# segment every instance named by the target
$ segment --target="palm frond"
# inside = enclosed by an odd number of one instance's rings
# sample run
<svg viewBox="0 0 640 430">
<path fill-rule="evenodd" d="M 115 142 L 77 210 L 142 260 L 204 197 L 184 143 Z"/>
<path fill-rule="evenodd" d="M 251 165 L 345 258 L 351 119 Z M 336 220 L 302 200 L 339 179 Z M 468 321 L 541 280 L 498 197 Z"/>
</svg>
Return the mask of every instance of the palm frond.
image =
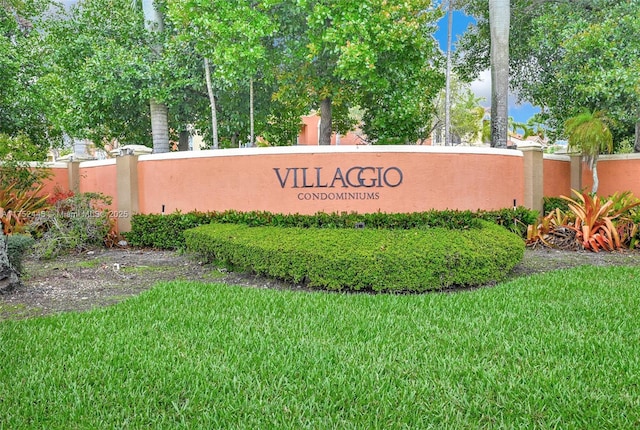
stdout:
<svg viewBox="0 0 640 430">
<path fill-rule="evenodd" d="M 611 132 L 607 124 L 607 120 L 605 114 L 601 111 L 592 112 L 584 111 L 565 121 L 565 130 L 568 136 L 569 149 L 576 149 L 580 151 L 587 160 L 591 161 L 589 164 L 591 168 L 594 159 L 597 159 L 598 155 L 603 152 L 611 152 L 613 149 L 613 140 Z"/>
</svg>

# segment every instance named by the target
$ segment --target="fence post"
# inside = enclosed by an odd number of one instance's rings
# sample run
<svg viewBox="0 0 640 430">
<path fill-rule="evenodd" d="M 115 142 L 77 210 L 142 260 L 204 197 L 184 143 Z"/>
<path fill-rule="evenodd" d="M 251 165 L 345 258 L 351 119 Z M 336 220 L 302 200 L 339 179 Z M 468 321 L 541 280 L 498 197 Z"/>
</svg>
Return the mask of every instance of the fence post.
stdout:
<svg viewBox="0 0 640 430">
<path fill-rule="evenodd" d="M 523 171 L 524 177 L 524 206 L 529 209 L 538 211 L 541 215 L 543 212 L 544 180 L 543 169 L 543 148 L 539 143 L 532 142 L 518 147 L 523 154 L 524 167 Z"/>
<path fill-rule="evenodd" d="M 116 157 L 117 205 L 116 212 L 117 228 L 120 233 L 131 231 L 131 216 L 139 211 L 138 201 L 138 172 L 137 168 L 138 156 L 128 154 Z"/>
<path fill-rule="evenodd" d="M 79 169 L 80 161 L 69 161 L 67 164 L 68 174 L 68 178 L 69 190 L 76 194 L 80 193 L 80 178 Z"/>
<path fill-rule="evenodd" d="M 580 191 L 583 189 L 582 176 L 582 155 L 573 153 L 575 154 L 570 154 L 570 185 L 572 190 Z"/>
</svg>

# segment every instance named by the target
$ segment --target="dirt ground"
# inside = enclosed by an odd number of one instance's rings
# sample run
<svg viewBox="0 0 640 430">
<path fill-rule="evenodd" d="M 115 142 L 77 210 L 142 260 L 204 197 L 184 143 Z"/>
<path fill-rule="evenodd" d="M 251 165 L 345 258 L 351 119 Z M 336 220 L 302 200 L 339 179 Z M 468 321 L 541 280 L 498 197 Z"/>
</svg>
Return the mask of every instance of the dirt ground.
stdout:
<svg viewBox="0 0 640 430">
<path fill-rule="evenodd" d="M 50 261 L 26 260 L 22 286 L 8 293 L 0 294 L 0 320 L 18 319 L 69 311 L 81 311 L 114 304 L 141 293 L 161 281 L 184 280 L 218 282 L 262 288 L 273 288 L 304 289 L 298 285 L 288 285 L 281 282 L 245 274 L 230 273 L 203 263 L 193 256 L 167 251 L 126 248 L 96 249 L 78 254 L 66 255 Z M 515 277 L 582 265 L 640 265 L 640 252 L 635 251 L 591 253 L 541 249 L 527 249 L 523 260 L 509 275 Z"/>
</svg>

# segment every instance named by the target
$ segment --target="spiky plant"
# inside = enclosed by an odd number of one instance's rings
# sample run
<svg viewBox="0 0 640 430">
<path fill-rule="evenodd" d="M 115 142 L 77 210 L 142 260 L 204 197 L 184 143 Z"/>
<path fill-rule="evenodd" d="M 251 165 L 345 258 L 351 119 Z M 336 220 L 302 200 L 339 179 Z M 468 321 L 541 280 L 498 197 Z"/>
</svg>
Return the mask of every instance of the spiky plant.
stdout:
<svg viewBox="0 0 640 430">
<path fill-rule="evenodd" d="M 593 179 L 592 193 L 596 194 L 599 184 L 597 170 L 597 162 L 600 153 L 613 151 L 613 141 L 612 134 L 607 124 L 608 119 L 602 111 L 591 112 L 585 109 L 583 112 L 569 119 L 565 123 L 565 131 L 568 137 L 568 145 L 571 150 L 575 149 L 581 152 L 584 161 L 588 166 L 592 173 Z"/>
</svg>

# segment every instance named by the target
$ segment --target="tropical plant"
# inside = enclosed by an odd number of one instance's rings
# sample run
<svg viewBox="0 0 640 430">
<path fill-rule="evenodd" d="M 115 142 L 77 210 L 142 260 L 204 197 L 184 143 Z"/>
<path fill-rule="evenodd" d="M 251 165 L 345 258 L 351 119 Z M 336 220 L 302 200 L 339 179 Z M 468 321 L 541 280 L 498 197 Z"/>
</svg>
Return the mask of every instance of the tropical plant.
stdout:
<svg viewBox="0 0 640 430">
<path fill-rule="evenodd" d="M 529 136 L 533 136 L 533 135 L 537 136 L 542 139 L 545 139 L 547 131 L 543 122 L 541 122 L 537 115 L 532 116 L 534 117 L 529 118 L 526 124 L 526 130 Z"/>
<path fill-rule="evenodd" d="M 627 244 L 630 249 L 635 248 L 638 240 L 638 209 L 640 205 L 636 202 L 640 201 L 631 192 L 627 191 L 620 193 L 616 193 L 609 198 L 609 199 L 613 201 L 612 210 L 615 213 L 619 213 L 623 214 L 616 220 L 616 227 L 622 243 Z"/>
<path fill-rule="evenodd" d="M 576 239 L 583 248 L 596 252 L 603 250 L 613 251 L 620 248 L 627 243 L 635 234 L 634 222 L 628 215 L 632 209 L 640 205 L 640 200 L 633 197 L 628 192 L 605 200 L 594 194 L 572 190 L 577 198 L 573 199 L 565 196 L 560 196 L 567 201 L 569 208 L 575 215 L 574 224 L 566 226 L 576 232 Z"/>
<path fill-rule="evenodd" d="M 542 217 L 539 222 L 528 226 L 526 241 L 527 246 L 534 248 L 538 245 L 549 247 L 565 249 L 575 249 L 577 245 L 575 241 L 575 232 L 565 227 L 573 221 L 571 215 L 564 213 L 560 208 L 556 208 L 549 212 L 546 216 Z"/>
<path fill-rule="evenodd" d="M 584 161 L 592 172 L 593 178 L 592 194 L 597 193 L 599 183 L 597 171 L 597 163 L 599 155 L 602 151 L 611 152 L 613 149 L 613 139 L 612 134 L 607 124 L 608 119 L 602 111 L 591 112 L 585 109 L 583 112 L 569 119 L 565 123 L 565 131 L 568 137 L 568 145 L 569 149 L 576 149 L 581 152 Z"/>
<path fill-rule="evenodd" d="M 38 213 L 48 208 L 48 195 L 41 196 L 43 185 L 41 184 L 34 189 L 21 187 L 19 182 L 15 182 L 7 187 L 0 187 L 0 223 L 5 234 L 7 235 L 24 231 L 25 227 L 33 218 Z"/>
<path fill-rule="evenodd" d="M 512 135 L 517 135 L 519 130 L 522 130 L 522 139 L 525 140 L 534 133 L 529 127 L 528 123 L 524 123 L 516 121 L 513 117 L 509 116 L 508 119 L 508 123 L 509 133 Z"/>
<path fill-rule="evenodd" d="M 39 168 L 35 169 L 30 166 L 29 161 L 36 161 L 43 160 L 46 153 L 41 145 L 34 144 L 27 134 L 19 133 L 12 135 L 0 133 L 0 226 L 6 235 L 22 231 L 30 216 L 47 207 L 46 196 L 40 196 L 43 188 L 42 181 L 50 175 L 50 170 Z"/>
<path fill-rule="evenodd" d="M 528 225 L 526 242 L 529 247 L 540 245 L 568 250 L 585 249 L 597 252 L 601 250 L 607 250 L 611 251 L 624 247 L 635 248 L 637 240 L 638 226 L 637 222 L 640 200 L 628 192 L 618 193 L 606 198 L 601 198 L 594 194 L 573 190 L 575 198 L 560 196 L 559 200 L 565 202 L 567 208 L 556 207 L 534 224 Z"/>
</svg>

